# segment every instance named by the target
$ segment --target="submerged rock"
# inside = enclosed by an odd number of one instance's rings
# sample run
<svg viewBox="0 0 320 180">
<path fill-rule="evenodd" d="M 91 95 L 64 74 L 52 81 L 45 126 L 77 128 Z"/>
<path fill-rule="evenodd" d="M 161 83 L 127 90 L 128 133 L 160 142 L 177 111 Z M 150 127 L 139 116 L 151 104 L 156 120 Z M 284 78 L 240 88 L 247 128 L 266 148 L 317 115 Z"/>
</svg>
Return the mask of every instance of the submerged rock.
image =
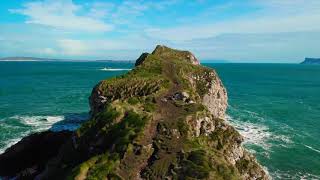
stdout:
<svg viewBox="0 0 320 180">
<path fill-rule="evenodd" d="M 187 51 L 181 51 L 158 45 L 151 54 L 144 53 L 137 59 L 135 68 L 126 74 L 118 77 L 102 81 L 93 88 L 90 98 L 91 119 L 86 122 L 67 139 L 55 157 L 48 161 L 45 168 L 41 169 L 41 173 L 33 173 L 33 168 L 26 170 L 32 174 L 37 174 L 36 179 L 268 179 L 268 175 L 257 162 L 241 145 L 243 139 L 237 131 L 223 120 L 227 106 L 227 92 L 216 72 L 212 69 L 202 66 L 194 55 Z M 17 173 L 21 170 L 16 170 L 12 173 Z"/>
</svg>

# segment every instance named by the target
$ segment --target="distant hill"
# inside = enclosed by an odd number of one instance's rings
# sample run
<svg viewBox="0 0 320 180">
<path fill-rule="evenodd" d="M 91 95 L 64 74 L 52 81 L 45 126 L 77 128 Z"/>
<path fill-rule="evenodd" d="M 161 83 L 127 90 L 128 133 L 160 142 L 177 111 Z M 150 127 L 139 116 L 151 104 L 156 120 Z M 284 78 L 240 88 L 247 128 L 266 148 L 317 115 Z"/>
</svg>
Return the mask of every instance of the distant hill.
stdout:
<svg viewBox="0 0 320 180">
<path fill-rule="evenodd" d="M 305 58 L 305 60 L 301 63 L 299 64 L 319 64 L 320 66 L 320 58 Z"/>
<path fill-rule="evenodd" d="M 32 57 L 3 57 L 5 58 L 0 58 L 0 61 L 31 61 L 29 60 L 34 61 L 48 61 L 59 60 L 57 59 L 42 58 Z"/>
<path fill-rule="evenodd" d="M 101 62 L 116 63 L 135 63 L 135 61 L 131 60 L 93 60 L 97 62 Z"/>
</svg>

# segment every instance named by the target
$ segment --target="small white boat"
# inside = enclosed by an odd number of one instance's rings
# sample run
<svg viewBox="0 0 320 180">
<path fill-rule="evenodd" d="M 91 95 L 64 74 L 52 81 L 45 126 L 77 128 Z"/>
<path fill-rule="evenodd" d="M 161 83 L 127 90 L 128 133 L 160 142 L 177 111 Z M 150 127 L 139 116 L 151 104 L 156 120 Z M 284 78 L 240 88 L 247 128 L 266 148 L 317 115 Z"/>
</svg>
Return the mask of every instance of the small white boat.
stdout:
<svg viewBox="0 0 320 180">
<path fill-rule="evenodd" d="M 128 71 L 132 69 L 118 69 L 116 68 L 112 69 L 114 68 L 105 67 L 100 70 L 105 71 Z"/>
</svg>

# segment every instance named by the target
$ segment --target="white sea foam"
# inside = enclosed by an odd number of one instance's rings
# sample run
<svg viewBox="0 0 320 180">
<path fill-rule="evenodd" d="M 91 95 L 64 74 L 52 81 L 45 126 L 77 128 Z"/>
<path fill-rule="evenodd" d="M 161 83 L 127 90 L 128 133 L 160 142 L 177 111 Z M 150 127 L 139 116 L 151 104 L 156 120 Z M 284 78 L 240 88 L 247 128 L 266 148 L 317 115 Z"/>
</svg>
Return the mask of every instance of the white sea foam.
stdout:
<svg viewBox="0 0 320 180">
<path fill-rule="evenodd" d="M 103 71 L 129 71 L 132 69 L 120 68 L 103 68 L 99 70 Z"/>
<path fill-rule="evenodd" d="M 64 116 L 14 116 L 10 118 L 12 119 L 16 119 L 18 120 L 22 123 L 29 126 L 33 127 L 33 131 L 36 132 L 43 131 L 48 129 L 52 127 L 52 125 L 60 121 L 64 120 Z"/>
<path fill-rule="evenodd" d="M 64 116 L 25 116 L 17 115 L 9 118 L 9 120 L 16 120 L 23 125 L 26 126 L 31 127 L 27 130 L 15 134 L 15 138 L 10 139 L 6 140 L 6 145 L 2 148 L 0 149 L 0 153 L 3 153 L 5 150 L 18 142 L 24 137 L 32 133 L 45 131 L 46 130 L 50 129 L 54 131 L 69 130 L 74 130 L 79 127 L 80 122 L 87 119 L 87 117 L 73 116 L 74 119 L 72 119 L 67 122 L 61 123 L 59 125 L 59 122 L 64 120 L 67 118 Z M 21 128 L 21 126 L 13 126 L 9 124 L 5 123 L 0 124 L 0 125 L 4 126 L 8 126 L 7 129 L 17 128 Z"/>
<path fill-rule="evenodd" d="M 20 136 L 20 137 L 8 140 L 6 146 L 0 149 L 0 154 L 4 153 L 6 149 L 7 149 L 21 140 L 24 136 Z"/>
<path fill-rule="evenodd" d="M 5 150 L 18 142 L 24 137 L 31 133 L 39 132 L 47 130 L 51 128 L 53 124 L 58 122 L 64 120 L 64 116 L 13 116 L 8 119 L 15 119 L 25 125 L 33 127 L 31 129 L 17 134 L 15 138 L 7 140 L 6 145 L 6 146 L 0 149 L 0 153 L 3 153 Z"/>
<path fill-rule="evenodd" d="M 237 129 L 244 138 L 245 142 L 243 143 L 247 144 L 251 144 L 259 146 L 266 150 L 271 146 L 268 142 L 272 135 L 270 132 L 268 127 L 264 125 L 260 124 L 257 124 L 249 122 L 243 122 L 230 116 L 226 116 L 226 120 L 233 126 Z"/>
<path fill-rule="evenodd" d="M 251 116 L 255 116 L 254 119 L 259 121 L 257 122 L 243 121 L 239 118 L 234 118 L 230 116 L 227 115 L 226 118 L 227 122 L 228 122 L 238 130 L 240 134 L 244 137 L 244 144 L 257 146 L 262 148 L 265 150 L 264 155 L 268 157 L 269 155 L 268 151 L 271 151 L 271 147 L 275 145 L 275 141 L 277 145 L 282 145 L 280 146 L 286 147 L 293 143 L 291 139 L 287 136 L 282 134 L 277 134 L 273 133 L 267 125 L 263 123 L 265 121 L 255 113 L 250 113 Z M 256 152 L 252 149 L 248 149 L 253 153 L 255 153 Z"/>
<path fill-rule="evenodd" d="M 304 146 L 318 153 L 320 153 L 320 150 L 314 148 L 310 146 L 304 144 Z"/>
<path fill-rule="evenodd" d="M 279 170 L 273 173 L 272 172 L 272 177 L 274 177 L 274 179 L 289 180 L 295 179 L 304 180 L 318 180 L 320 179 L 320 175 L 318 173 L 318 175 L 302 172 L 283 171 L 279 171 Z"/>
</svg>

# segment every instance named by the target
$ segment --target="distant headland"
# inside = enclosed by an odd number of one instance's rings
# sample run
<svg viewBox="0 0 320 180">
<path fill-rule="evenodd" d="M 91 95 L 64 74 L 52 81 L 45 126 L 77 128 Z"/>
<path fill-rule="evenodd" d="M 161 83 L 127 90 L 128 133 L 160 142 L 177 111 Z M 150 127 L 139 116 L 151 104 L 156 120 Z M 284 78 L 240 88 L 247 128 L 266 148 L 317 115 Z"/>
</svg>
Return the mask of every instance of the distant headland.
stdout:
<svg viewBox="0 0 320 180">
<path fill-rule="evenodd" d="M 320 58 L 305 58 L 305 60 L 299 64 L 319 64 L 320 66 Z"/>
</svg>

